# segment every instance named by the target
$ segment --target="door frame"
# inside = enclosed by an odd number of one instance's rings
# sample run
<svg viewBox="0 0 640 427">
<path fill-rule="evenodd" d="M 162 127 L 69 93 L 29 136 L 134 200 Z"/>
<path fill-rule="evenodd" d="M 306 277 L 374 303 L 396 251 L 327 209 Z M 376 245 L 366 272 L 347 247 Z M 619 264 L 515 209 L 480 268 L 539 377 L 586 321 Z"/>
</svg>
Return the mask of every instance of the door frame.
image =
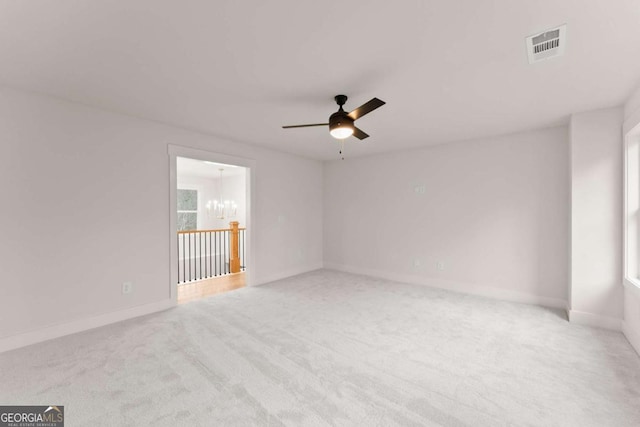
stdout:
<svg viewBox="0 0 640 427">
<path fill-rule="evenodd" d="M 252 224 L 255 216 L 254 205 L 254 195 L 252 191 L 254 187 L 256 160 L 188 147 L 168 144 L 169 168 L 170 172 L 169 177 L 170 192 L 169 197 L 169 212 L 170 266 L 170 297 L 173 302 L 177 302 L 178 261 L 177 238 L 177 157 L 183 157 L 197 160 L 228 164 L 246 168 L 246 207 L 247 211 L 245 241 L 245 280 L 246 286 L 252 286 L 253 269 L 253 231 Z"/>
</svg>

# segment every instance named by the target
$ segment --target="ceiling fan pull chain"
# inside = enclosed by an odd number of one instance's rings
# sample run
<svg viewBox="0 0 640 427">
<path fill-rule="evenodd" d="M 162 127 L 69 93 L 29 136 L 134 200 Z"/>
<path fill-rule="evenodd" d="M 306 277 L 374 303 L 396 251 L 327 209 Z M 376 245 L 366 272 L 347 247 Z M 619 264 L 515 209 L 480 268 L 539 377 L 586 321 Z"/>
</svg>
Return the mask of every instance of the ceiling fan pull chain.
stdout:
<svg viewBox="0 0 640 427">
<path fill-rule="evenodd" d="M 344 147 L 344 139 L 341 139 L 340 142 L 341 147 L 339 152 L 341 155 L 341 159 L 344 160 L 344 153 L 343 155 Z"/>
</svg>

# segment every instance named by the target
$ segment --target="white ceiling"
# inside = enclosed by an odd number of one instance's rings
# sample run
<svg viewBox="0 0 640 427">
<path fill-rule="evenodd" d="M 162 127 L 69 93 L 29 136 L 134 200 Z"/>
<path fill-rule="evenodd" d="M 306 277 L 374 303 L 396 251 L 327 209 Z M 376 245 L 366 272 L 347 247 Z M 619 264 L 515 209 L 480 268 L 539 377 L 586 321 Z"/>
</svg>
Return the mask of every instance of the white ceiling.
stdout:
<svg viewBox="0 0 640 427">
<path fill-rule="evenodd" d="M 176 161 L 177 165 L 177 172 L 179 176 L 194 176 L 203 178 L 216 179 L 220 178 L 220 169 L 223 168 L 222 176 L 225 178 L 244 175 L 246 168 L 232 165 L 203 161 L 189 158 L 177 157 Z"/>
<path fill-rule="evenodd" d="M 30 1 L 0 0 L 0 83 L 210 133 L 230 140 L 247 142 L 320 159 L 338 159 L 338 145 L 325 128 L 282 130 L 281 125 L 324 122 L 337 109 L 332 97 L 342 92 L 350 97 L 345 107 L 349 111 L 377 95 L 388 104 L 358 121 L 357 125 L 372 136 L 364 142 L 349 138 L 345 153 L 350 157 L 518 131 L 565 123 L 571 113 L 622 104 L 640 81 L 640 0 L 370 0 L 330 1 L 134 0 L 120 1 L 52 0 Z M 529 66 L 525 48 L 525 37 L 566 22 L 568 42 L 565 56 Z"/>
</svg>

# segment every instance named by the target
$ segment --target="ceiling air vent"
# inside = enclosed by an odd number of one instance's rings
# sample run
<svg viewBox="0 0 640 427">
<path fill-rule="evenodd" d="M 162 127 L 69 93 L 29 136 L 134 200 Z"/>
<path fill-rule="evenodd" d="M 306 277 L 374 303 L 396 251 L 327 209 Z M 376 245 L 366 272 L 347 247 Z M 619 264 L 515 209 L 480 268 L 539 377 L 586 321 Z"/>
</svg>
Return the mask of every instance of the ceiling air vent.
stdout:
<svg viewBox="0 0 640 427">
<path fill-rule="evenodd" d="M 527 37 L 526 40 L 529 63 L 531 64 L 537 62 L 554 57 L 562 55 L 564 52 L 566 44 L 566 25 L 561 26 L 553 29 L 547 30 L 541 33 Z"/>
</svg>

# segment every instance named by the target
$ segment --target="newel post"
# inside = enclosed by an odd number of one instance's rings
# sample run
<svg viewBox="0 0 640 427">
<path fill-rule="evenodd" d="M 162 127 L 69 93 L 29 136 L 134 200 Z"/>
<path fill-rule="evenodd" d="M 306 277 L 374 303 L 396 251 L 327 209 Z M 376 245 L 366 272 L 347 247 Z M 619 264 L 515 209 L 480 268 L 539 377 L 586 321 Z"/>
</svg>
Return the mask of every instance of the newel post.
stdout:
<svg viewBox="0 0 640 427">
<path fill-rule="evenodd" d="M 231 273 L 236 273 L 240 272 L 239 244 L 239 221 L 233 221 L 229 223 L 231 229 L 230 252 L 230 261 L 229 261 Z"/>
</svg>

